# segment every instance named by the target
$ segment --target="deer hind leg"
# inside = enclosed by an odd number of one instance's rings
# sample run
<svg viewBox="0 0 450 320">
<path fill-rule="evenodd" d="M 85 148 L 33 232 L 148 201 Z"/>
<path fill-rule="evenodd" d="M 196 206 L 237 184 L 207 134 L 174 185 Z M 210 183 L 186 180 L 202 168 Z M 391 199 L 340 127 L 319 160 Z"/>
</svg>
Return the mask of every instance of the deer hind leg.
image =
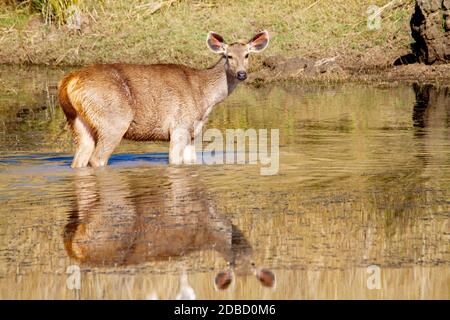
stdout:
<svg viewBox="0 0 450 320">
<path fill-rule="evenodd" d="M 84 119 L 78 115 L 71 124 L 75 137 L 77 147 L 72 164 L 72 168 L 86 167 L 93 152 L 95 147 L 94 131 Z"/>
<path fill-rule="evenodd" d="M 93 167 L 105 166 L 107 163 L 114 150 L 119 144 L 130 125 L 132 120 L 131 116 L 120 120 L 121 121 L 111 121 L 107 127 L 108 128 L 99 127 L 97 131 L 97 141 L 95 149 L 88 163 Z M 108 121 L 108 118 L 103 120 Z"/>
</svg>

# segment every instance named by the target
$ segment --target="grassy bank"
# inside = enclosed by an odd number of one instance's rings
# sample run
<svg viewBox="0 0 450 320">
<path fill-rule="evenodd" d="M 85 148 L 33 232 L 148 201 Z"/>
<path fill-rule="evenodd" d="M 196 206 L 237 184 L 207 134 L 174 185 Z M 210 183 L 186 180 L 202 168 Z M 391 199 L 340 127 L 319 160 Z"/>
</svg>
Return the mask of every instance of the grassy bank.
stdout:
<svg viewBox="0 0 450 320">
<path fill-rule="evenodd" d="M 99 2 L 85 0 L 82 4 L 83 10 L 81 31 L 73 31 L 64 26 L 46 23 L 40 13 L 34 13 L 22 6 L 15 7 L 4 4 L 0 6 L 0 63 L 23 63 L 57 65 L 80 65 L 98 62 L 118 62 L 148 63 L 161 62 L 181 63 L 199 67 L 211 64 L 216 58 L 205 48 L 205 38 L 208 31 L 213 30 L 221 34 L 230 41 L 251 36 L 257 30 L 268 29 L 272 37 L 270 48 L 264 52 L 264 56 L 276 54 L 317 58 L 338 56 L 340 65 L 351 67 L 366 67 L 387 65 L 401 54 L 408 52 L 411 41 L 409 25 L 410 16 L 414 6 L 414 0 L 398 0 L 393 2 L 382 11 L 381 29 L 370 30 L 367 26 L 368 6 L 373 3 L 381 7 L 391 2 L 387 0 L 360 1 L 356 0 L 294 0 L 272 1 L 262 0 L 238 1 L 163 1 L 164 5 L 155 12 L 155 3 L 144 1 L 106 0 Z"/>
</svg>

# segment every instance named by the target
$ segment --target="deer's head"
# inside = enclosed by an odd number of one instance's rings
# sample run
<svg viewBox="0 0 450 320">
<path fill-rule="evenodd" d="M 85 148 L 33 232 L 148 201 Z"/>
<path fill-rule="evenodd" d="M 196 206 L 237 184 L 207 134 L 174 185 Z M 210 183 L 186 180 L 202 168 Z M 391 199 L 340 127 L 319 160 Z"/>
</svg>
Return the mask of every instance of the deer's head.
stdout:
<svg viewBox="0 0 450 320">
<path fill-rule="evenodd" d="M 264 30 L 265 31 L 260 32 L 248 41 L 242 40 L 229 44 L 227 44 L 222 36 L 214 32 L 209 32 L 207 39 L 207 47 L 215 53 L 223 55 L 226 60 L 226 67 L 228 72 L 239 80 L 242 81 L 247 78 L 247 74 L 248 62 L 250 53 L 258 53 L 264 50 L 268 46 L 269 40 L 269 36 L 268 32 Z"/>
</svg>

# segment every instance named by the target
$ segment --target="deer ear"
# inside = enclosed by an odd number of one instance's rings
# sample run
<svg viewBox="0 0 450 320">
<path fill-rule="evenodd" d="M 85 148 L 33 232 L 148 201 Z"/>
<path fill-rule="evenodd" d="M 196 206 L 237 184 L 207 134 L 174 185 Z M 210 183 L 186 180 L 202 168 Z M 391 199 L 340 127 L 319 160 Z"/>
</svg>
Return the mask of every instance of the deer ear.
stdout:
<svg viewBox="0 0 450 320">
<path fill-rule="evenodd" d="M 250 52 L 255 52 L 255 53 L 263 51 L 268 45 L 269 43 L 269 36 L 268 32 L 265 30 L 255 35 L 248 43 L 248 47 Z"/>
<path fill-rule="evenodd" d="M 215 278 L 215 288 L 219 290 L 223 290 L 227 289 L 230 285 L 233 279 L 232 273 L 229 271 L 222 271 L 217 274 Z"/>
<path fill-rule="evenodd" d="M 261 269 L 256 272 L 256 276 L 263 286 L 268 287 L 274 287 L 275 283 L 275 276 L 273 272 L 267 269 Z"/>
<path fill-rule="evenodd" d="M 219 53 L 217 54 L 224 53 L 226 50 L 226 46 L 227 46 L 223 38 L 223 37 L 216 33 L 212 31 L 208 33 L 207 40 L 207 45 L 209 49 L 215 53 Z"/>
</svg>

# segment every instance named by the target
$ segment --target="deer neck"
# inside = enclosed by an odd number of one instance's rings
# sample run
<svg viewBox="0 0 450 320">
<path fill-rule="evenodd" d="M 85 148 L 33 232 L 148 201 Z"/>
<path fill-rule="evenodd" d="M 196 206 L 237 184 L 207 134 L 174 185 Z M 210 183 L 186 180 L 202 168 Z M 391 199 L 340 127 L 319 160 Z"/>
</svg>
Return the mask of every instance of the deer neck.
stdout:
<svg viewBox="0 0 450 320">
<path fill-rule="evenodd" d="M 220 102 L 224 100 L 227 96 L 231 94 L 236 87 L 239 82 L 233 74 L 229 70 L 227 59 L 223 55 L 216 64 L 209 68 L 202 71 L 204 75 L 206 84 L 204 92 L 207 102 L 207 108 L 210 109 L 215 105 Z"/>
</svg>

